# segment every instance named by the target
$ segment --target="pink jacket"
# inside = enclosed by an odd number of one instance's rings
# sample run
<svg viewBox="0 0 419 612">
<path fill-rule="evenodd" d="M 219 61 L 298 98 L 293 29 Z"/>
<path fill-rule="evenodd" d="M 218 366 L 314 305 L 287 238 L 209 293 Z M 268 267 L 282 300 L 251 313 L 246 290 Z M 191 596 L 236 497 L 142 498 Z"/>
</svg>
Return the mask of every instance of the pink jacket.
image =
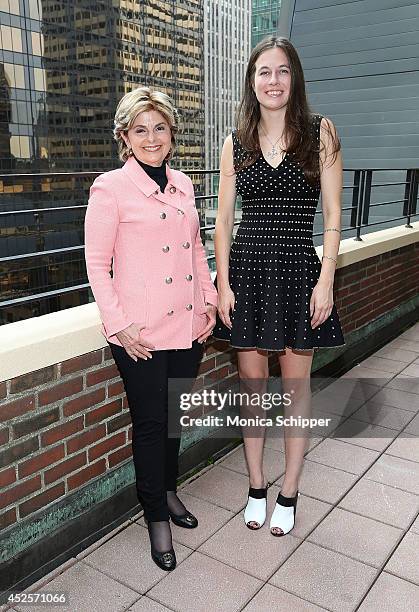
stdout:
<svg viewBox="0 0 419 612">
<path fill-rule="evenodd" d="M 142 338 L 155 345 L 155 350 L 189 348 L 207 323 L 205 302 L 217 305 L 217 292 L 212 282 L 200 234 L 199 219 L 195 204 L 193 186 L 189 176 L 167 167 L 168 185 L 163 193 L 132 156 L 122 168 L 104 173 L 95 180 L 91 188 L 85 221 L 85 253 L 88 277 L 103 322 L 103 333 L 110 342 L 121 345 L 115 334 L 133 323 L 145 328 L 142 332 Z M 110 271 L 113 258 L 112 277 Z"/>
</svg>

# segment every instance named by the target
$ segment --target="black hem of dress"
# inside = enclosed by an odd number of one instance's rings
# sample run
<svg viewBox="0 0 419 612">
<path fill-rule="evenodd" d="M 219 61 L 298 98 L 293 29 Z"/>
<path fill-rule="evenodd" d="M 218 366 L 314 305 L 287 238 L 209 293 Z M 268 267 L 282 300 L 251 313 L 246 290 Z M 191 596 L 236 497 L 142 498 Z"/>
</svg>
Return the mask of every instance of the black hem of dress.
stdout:
<svg viewBox="0 0 419 612">
<path fill-rule="evenodd" d="M 288 348 L 300 351 L 311 351 L 315 349 L 326 348 L 336 348 L 346 346 L 346 343 L 337 345 L 332 345 L 314 346 L 310 348 L 298 348 L 300 347 L 286 345 L 282 348 L 271 348 L 256 346 L 239 346 L 231 344 L 230 340 L 212 335 L 215 340 L 223 341 L 229 343 L 232 348 L 241 349 L 254 349 L 273 352 L 281 352 Z"/>
</svg>

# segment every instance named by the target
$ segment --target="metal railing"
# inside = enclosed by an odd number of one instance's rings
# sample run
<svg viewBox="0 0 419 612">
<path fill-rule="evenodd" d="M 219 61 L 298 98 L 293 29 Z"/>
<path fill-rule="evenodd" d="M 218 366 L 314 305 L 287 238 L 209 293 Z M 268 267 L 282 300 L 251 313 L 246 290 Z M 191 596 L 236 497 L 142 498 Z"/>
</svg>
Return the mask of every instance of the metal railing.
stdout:
<svg viewBox="0 0 419 612">
<path fill-rule="evenodd" d="M 60 172 L 33 174 L 2 174 L 0 180 L 0 324 L 14 319 L 10 314 L 12 310 L 36 302 L 49 301 L 49 305 L 38 312 L 26 311 L 32 316 L 91 301 L 92 297 L 85 270 L 82 239 L 84 215 L 87 204 L 88 190 L 92 182 L 101 172 Z M 352 174 L 352 179 L 343 185 L 342 233 L 361 241 L 365 228 L 404 221 L 407 231 L 412 228 L 411 220 L 418 215 L 417 208 L 419 171 L 415 169 L 375 169 L 344 169 L 345 175 Z M 201 222 L 205 214 L 205 202 L 214 201 L 217 197 L 216 193 L 205 194 L 205 187 L 210 187 L 211 176 L 220 174 L 218 170 L 193 170 L 185 171 L 198 187 L 197 207 L 201 215 Z M 381 172 L 390 175 L 403 173 L 404 180 L 385 180 L 381 182 L 372 182 Z M 395 216 L 385 212 L 382 219 L 376 220 L 377 212 L 391 206 L 393 210 L 399 205 L 400 211 Z M 215 230 L 215 225 L 202 223 L 201 231 L 205 239 Z M 373 190 L 384 191 L 384 200 L 372 201 Z M 323 231 L 314 231 L 313 239 L 322 237 Z M 74 300 L 69 299 L 70 294 L 78 294 L 80 301 Z M 210 253 L 207 260 L 213 263 L 215 255 Z M 61 240 L 62 245 L 52 245 L 54 239 Z M 16 318 L 26 318 L 25 312 L 21 312 Z M 316 212 L 316 218 L 322 213 L 319 208 Z M 69 280 L 71 269 L 75 273 Z M 236 219 L 235 226 L 241 222 Z M 58 300 L 55 305 L 50 301 Z M 7 317 L 1 316 L 6 311 Z M 207 186 L 202 184 L 204 178 Z"/>
</svg>

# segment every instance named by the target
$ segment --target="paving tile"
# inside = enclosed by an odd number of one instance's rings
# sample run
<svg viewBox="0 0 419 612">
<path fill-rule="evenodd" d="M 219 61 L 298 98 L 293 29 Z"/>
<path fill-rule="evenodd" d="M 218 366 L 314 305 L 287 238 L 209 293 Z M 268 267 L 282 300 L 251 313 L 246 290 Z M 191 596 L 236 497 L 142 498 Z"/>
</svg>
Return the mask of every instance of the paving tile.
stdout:
<svg viewBox="0 0 419 612">
<path fill-rule="evenodd" d="M 383 405 L 380 401 L 375 399 L 377 395 L 374 399 L 367 402 L 352 415 L 353 418 L 359 420 L 378 425 L 399 431 L 405 427 L 412 418 L 412 412 L 399 408 L 387 405 Z"/>
<path fill-rule="evenodd" d="M 407 433 L 402 432 L 386 450 L 385 453 L 391 455 L 411 460 L 412 461 L 419 462 L 419 441 L 418 437 Z"/>
<path fill-rule="evenodd" d="M 225 612 L 238 612 L 262 586 L 264 582 L 241 572 L 199 552 L 194 553 L 149 591 L 149 596 L 177 612 L 208 612 L 208 609 Z"/>
<path fill-rule="evenodd" d="M 369 368 L 377 370 L 382 372 L 386 372 L 396 374 L 402 371 L 405 367 L 406 363 L 395 359 L 394 356 L 392 359 L 388 358 L 384 358 L 374 354 L 369 357 L 361 362 L 360 366 Z"/>
<path fill-rule="evenodd" d="M 336 503 L 353 484 L 357 480 L 357 476 L 348 473 L 341 470 L 307 460 L 305 460 L 300 482 L 299 489 L 300 493 L 304 494 L 329 503 Z"/>
<path fill-rule="evenodd" d="M 308 536 L 308 540 L 316 544 L 328 548 L 362 562 L 378 568 L 383 565 L 394 547 L 396 546 L 403 534 L 402 530 L 382 523 L 366 517 L 355 514 L 339 508 L 335 508 L 327 515 L 316 529 Z"/>
<path fill-rule="evenodd" d="M 381 482 L 402 490 L 411 492 L 417 495 L 419 494 L 419 464 L 414 462 L 383 454 L 377 461 L 365 474 L 364 478 L 373 480 L 377 482 Z"/>
<path fill-rule="evenodd" d="M 419 534 L 408 532 L 400 543 L 385 567 L 385 571 L 412 582 L 419 585 L 419 565 L 418 561 L 419 541 Z"/>
<path fill-rule="evenodd" d="M 139 593 L 144 593 L 165 576 L 166 572 L 158 567 L 150 557 L 150 543 L 147 529 L 135 523 L 110 540 L 84 558 L 84 562 L 126 585 Z M 178 565 L 193 551 L 177 543 L 175 549 Z"/>
<path fill-rule="evenodd" d="M 359 364 L 355 366 L 341 377 L 344 379 L 349 378 L 368 379 L 369 384 L 373 384 L 377 386 L 382 386 L 395 375 L 389 372 L 384 371 L 366 367 Z"/>
<path fill-rule="evenodd" d="M 387 384 L 385 388 L 391 388 L 410 393 L 419 394 L 419 379 L 416 377 L 412 377 L 403 373 L 390 380 Z"/>
<path fill-rule="evenodd" d="M 378 386 L 370 379 L 345 378 L 339 377 L 341 378 L 334 379 L 324 390 L 336 398 L 341 401 L 349 401 L 354 398 L 360 398 L 366 401 L 372 396 L 379 391 L 384 381 L 380 381 L 380 385 Z"/>
<path fill-rule="evenodd" d="M 366 398 L 358 396 L 347 396 L 342 393 L 338 394 L 334 389 L 330 390 L 329 387 L 314 395 L 312 402 L 312 409 L 314 413 L 318 408 L 318 410 L 342 416 L 349 416 L 363 404 L 366 400 Z"/>
<path fill-rule="evenodd" d="M 347 417 L 322 410 L 318 408 L 313 408 L 312 413 L 312 417 L 318 419 L 323 419 L 325 424 L 323 425 L 318 424 L 313 428 L 309 430 L 311 435 L 325 437 L 332 435 L 335 430 L 342 424 Z"/>
<path fill-rule="evenodd" d="M 305 495 L 300 493 L 298 500 L 295 525 L 290 535 L 303 539 L 315 528 L 333 507 L 332 505 Z M 267 519 L 266 526 L 269 527 L 269 523 L 276 501 L 277 496 L 281 488 L 275 484 L 268 491 L 268 498 Z"/>
<path fill-rule="evenodd" d="M 122 612 L 138 599 L 138 594 L 110 577 L 81 561 L 75 564 L 44 587 L 39 591 L 54 592 L 66 592 L 68 596 L 68 604 L 57 606 L 57 604 L 47 605 L 30 605 L 30 612 L 60 611 L 81 612 L 102 612 L 107 609 L 113 612 Z M 25 606 L 14 606 L 20 612 L 29 612 L 29 607 Z"/>
<path fill-rule="evenodd" d="M 260 530 L 254 531 L 245 526 L 242 513 L 239 513 L 220 530 L 200 547 L 199 551 L 239 570 L 265 581 L 273 574 L 302 541 L 290 534 L 289 537 L 278 539 L 271 535 L 269 531 L 269 524 L 270 514 L 268 514 L 266 523 Z"/>
<path fill-rule="evenodd" d="M 263 463 L 265 475 L 268 481 L 272 482 L 278 479 L 285 471 L 285 457 L 284 453 L 273 450 L 268 447 L 264 447 L 264 454 Z M 223 461 L 219 464 L 223 467 L 248 476 L 248 471 L 245 458 L 244 446 L 238 448 L 235 452 L 231 454 Z"/>
<path fill-rule="evenodd" d="M 407 411 L 416 412 L 419 410 L 419 399 L 418 394 L 406 392 L 391 388 L 386 386 L 386 387 L 382 389 L 373 397 L 373 401 L 379 403 L 403 409 Z"/>
<path fill-rule="evenodd" d="M 413 533 L 415 533 L 419 534 L 419 516 L 418 516 L 412 525 L 410 529 Z"/>
<path fill-rule="evenodd" d="M 418 413 L 407 426 L 404 430 L 404 432 L 417 436 L 419 436 L 419 415 Z"/>
<path fill-rule="evenodd" d="M 403 372 L 408 375 L 414 377 L 419 378 L 419 362 L 416 361 L 404 369 Z"/>
<path fill-rule="evenodd" d="M 419 498 L 411 493 L 403 491 L 387 485 L 367 479 L 363 477 L 354 486 L 339 503 L 339 507 L 344 508 L 349 511 L 368 517 L 402 529 L 407 529 L 413 519 L 419 511 Z"/>
<path fill-rule="evenodd" d="M 399 338 L 408 340 L 410 341 L 419 342 L 419 328 L 416 324 L 401 334 L 400 333 Z"/>
<path fill-rule="evenodd" d="M 406 348 L 400 348 L 395 346 L 390 343 L 373 354 L 377 357 L 388 358 L 397 361 L 401 363 L 410 363 L 417 358 L 417 352 L 415 352 Z M 418 351 L 419 353 L 419 346 Z"/>
<path fill-rule="evenodd" d="M 411 341 L 406 338 L 402 338 L 400 335 L 400 337 L 392 341 L 391 345 L 395 348 L 401 348 L 405 350 L 411 351 L 419 354 L 419 340 L 417 341 Z"/>
<path fill-rule="evenodd" d="M 376 459 L 379 455 L 379 452 L 373 450 L 357 447 L 354 445 L 348 444 L 339 440 L 328 438 L 321 443 L 312 450 L 306 456 L 309 460 L 340 469 L 355 474 L 362 474 Z"/>
<path fill-rule="evenodd" d="M 133 516 L 132 518 L 128 520 L 92 544 L 77 555 L 76 554 L 76 559 L 81 560 L 100 547 L 106 542 L 114 537 L 123 530 L 127 527 L 132 524 L 133 520 Z M 141 515 L 144 513 L 142 512 L 139 514 Z"/>
<path fill-rule="evenodd" d="M 280 568 L 269 581 L 273 585 L 291 592 L 300 597 L 334 612 L 352 612 L 369 588 L 377 573 L 376 569 L 333 551 L 328 550 L 306 541 L 302 544 Z"/>
<path fill-rule="evenodd" d="M 333 437 L 355 445 L 382 452 L 390 445 L 392 441 L 398 434 L 397 430 L 386 428 L 373 424 L 369 424 L 364 421 L 360 421 L 356 419 L 350 418 L 340 425 L 333 433 Z"/>
<path fill-rule="evenodd" d="M 28 593 L 38 592 L 42 587 L 46 585 L 54 579 L 60 575 L 72 566 L 77 563 L 77 558 L 71 558 L 47 574 L 24 590 L 23 592 Z"/>
<path fill-rule="evenodd" d="M 170 612 L 170 609 L 155 601 L 146 596 L 142 596 L 127 612 Z"/>
<path fill-rule="evenodd" d="M 359 608 L 359 612 L 417 612 L 419 608 L 418 604 L 419 598 L 419 587 L 411 583 L 383 571 L 380 575 Z"/>
<path fill-rule="evenodd" d="M 191 495 L 186 494 L 182 491 L 178 491 L 179 498 L 184 504 L 188 510 L 198 518 L 198 527 L 193 529 L 186 529 L 175 525 L 171 522 L 172 536 L 173 540 L 191 548 L 195 549 L 199 546 L 234 516 L 233 512 L 207 502 Z M 137 522 L 144 527 L 147 526 L 143 517 Z"/>
<path fill-rule="evenodd" d="M 320 612 L 326 609 L 310 603 L 270 584 L 266 584 L 243 610 L 243 612 L 262 612 L 274 610 L 282 611 L 283 610 L 288 610 L 292 612 Z"/>
<path fill-rule="evenodd" d="M 228 469 L 227 470 L 217 465 L 212 469 L 189 484 L 183 490 L 184 492 L 236 513 L 245 506 L 246 502 L 249 485 L 248 477 Z"/>
</svg>

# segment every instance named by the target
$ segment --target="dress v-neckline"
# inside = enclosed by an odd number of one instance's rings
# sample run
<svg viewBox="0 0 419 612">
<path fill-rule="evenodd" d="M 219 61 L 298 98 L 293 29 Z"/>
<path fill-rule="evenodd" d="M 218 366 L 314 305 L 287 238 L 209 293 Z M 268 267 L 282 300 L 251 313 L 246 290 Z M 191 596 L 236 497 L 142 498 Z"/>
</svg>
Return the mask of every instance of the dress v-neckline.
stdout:
<svg viewBox="0 0 419 612">
<path fill-rule="evenodd" d="M 280 163 L 276 166 L 271 165 L 266 159 L 263 153 L 261 151 L 261 156 L 264 162 L 273 170 L 278 170 L 284 163 L 288 155 L 288 152 L 285 152 L 285 154 Z"/>
</svg>

